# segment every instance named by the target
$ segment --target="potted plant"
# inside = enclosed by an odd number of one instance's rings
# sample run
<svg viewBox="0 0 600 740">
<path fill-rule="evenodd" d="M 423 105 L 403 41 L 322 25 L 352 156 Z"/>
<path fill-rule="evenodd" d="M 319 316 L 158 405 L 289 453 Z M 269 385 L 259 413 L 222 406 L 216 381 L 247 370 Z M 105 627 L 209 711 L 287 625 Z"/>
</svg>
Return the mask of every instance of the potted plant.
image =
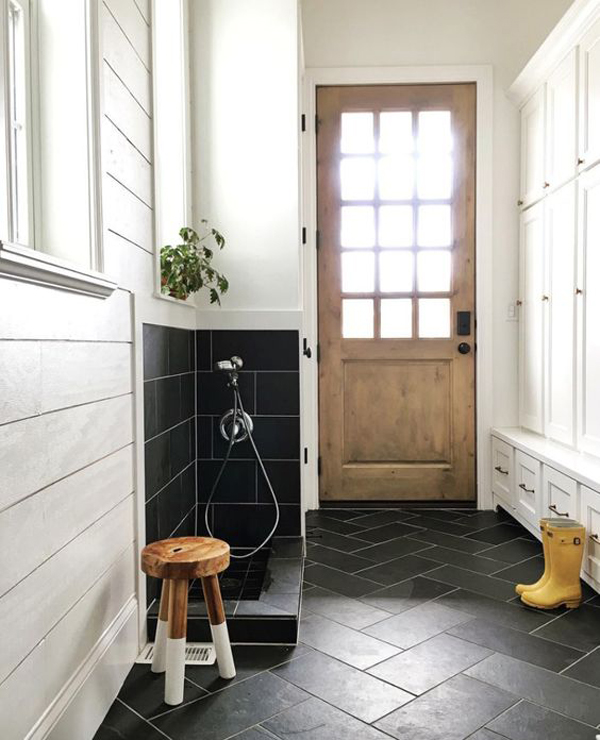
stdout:
<svg viewBox="0 0 600 740">
<path fill-rule="evenodd" d="M 179 232 L 182 244 L 163 246 L 160 253 L 161 275 L 161 292 L 184 301 L 192 294 L 206 286 L 210 291 L 210 304 L 220 304 L 220 296 L 228 290 L 229 285 L 226 277 L 212 266 L 214 250 L 207 246 L 213 242 L 220 251 L 225 245 L 225 239 L 219 231 L 208 226 L 208 222 L 204 218 L 201 222 L 203 230 L 202 236 L 190 227 L 183 227 Z"/>
</svg>

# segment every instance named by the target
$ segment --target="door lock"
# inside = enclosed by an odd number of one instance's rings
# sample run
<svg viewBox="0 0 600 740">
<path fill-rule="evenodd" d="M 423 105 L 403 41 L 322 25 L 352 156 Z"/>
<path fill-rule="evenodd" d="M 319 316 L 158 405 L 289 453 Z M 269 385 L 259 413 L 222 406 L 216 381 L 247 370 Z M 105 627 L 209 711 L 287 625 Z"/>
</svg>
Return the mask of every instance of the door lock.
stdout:
<svg viewBox="0 0 600 740">
<path fill-rule="evenodd" d="M 458 349 L 459 353 L 465 355 L 470 353 L 471 349 L 471 345 L 465 342 L 461 342 L 458 346 Z"/>
</svg>

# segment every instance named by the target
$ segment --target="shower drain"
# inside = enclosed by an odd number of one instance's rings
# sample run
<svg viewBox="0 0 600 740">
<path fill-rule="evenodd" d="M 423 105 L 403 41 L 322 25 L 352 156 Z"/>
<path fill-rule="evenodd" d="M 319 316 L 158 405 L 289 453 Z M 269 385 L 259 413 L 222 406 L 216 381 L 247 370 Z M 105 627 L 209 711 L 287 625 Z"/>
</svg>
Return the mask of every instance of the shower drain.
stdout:
<svg viewBox="0 0 600 740">
<path fill-rule="evenodd" d="M 210 665 L 214 664 L 216 660 L 216 656 L 213 644 L 201 643 L 187 643 L 185 651 L 185 663 L 188 665 Z M 137 664 L 151 664 L 154 652 L 154 643 L 148 643 L 136 660 Z"/>
</svg>

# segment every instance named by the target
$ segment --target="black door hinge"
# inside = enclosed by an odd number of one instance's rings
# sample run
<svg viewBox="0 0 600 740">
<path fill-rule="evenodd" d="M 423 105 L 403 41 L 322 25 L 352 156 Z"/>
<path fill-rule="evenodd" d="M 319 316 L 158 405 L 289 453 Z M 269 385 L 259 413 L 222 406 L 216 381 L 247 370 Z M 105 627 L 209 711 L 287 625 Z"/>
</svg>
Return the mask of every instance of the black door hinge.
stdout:
<svg viewBox="0 0 600 740">
<path fill-rule="evenodd" d="M 319 456 L 317 462 L 317 470 L 318 476 L 320 476 L 322 472 L 322 460 L 321 456 Z"/>
<path fill-rule="evenodd" d="M 319 230 L 316 230 L 315 239 L 316 249 L 318 250 L 320 246 L 320 234 Z"/>
<path fill-rule="evenodd" d="M 308 449 L 306 446 L 304 449 L 304 464 L 307 464 L 308 462 Z"/>
<path fill-rule="evenodd" d="M 318 116 L 319 115 L 315 114 L 315 132 L 317 135 L 319 128 L 319 121 Z"/>
<path fill-rule="evenodd" d="M 304 132 L 306 131 L 306 116 L 305 114 L 301 114 L 301 131 Z"/>
<path fill-rule="evenodd" d="M 306 227 L 302 227 L 301 234 L 301 236 L 302 244 L 305 245 L 307 241 L 307 231 Z"/>
<path fill-rule="evenodd" d="M 320 363 L 321 357 L 320 343 L 317 342 L 316 347 L 316 355 L 317 363 Z"/>
<path fill-rule="evenodd" d="M 309 360 L 312 356 L 312 351 L 311 349 L 308 345 L 308 340 L 305 338 L 303 338 L 303 355 L 307 357 Z"/>
</svg>

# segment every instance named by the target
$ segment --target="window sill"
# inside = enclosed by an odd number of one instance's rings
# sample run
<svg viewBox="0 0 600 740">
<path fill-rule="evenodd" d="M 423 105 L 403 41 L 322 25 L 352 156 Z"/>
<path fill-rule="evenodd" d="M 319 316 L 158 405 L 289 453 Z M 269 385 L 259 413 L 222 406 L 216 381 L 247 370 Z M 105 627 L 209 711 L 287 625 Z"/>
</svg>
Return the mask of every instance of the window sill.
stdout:
<svg viewBox="0 0 600 740">
<path fill-rule="evenodd" d="M 78 267 L 66 261 L 30 248 L 7 242 L 0 242 L 0 276 L 6 276 L 40 285 L 53 287 L 99 298 L 106 298 L 110 296 L 118 285 L 98 272 Z"/>
<path fill-rule="evenodd" d="M 162 293 L 158 291 L 154 292 L 154 297 L 175 304 L 192 308 L 197 308 L 194 302 L 189 300 L 185 300 L 179 299 L 173 297 Z"/>
</svg>

